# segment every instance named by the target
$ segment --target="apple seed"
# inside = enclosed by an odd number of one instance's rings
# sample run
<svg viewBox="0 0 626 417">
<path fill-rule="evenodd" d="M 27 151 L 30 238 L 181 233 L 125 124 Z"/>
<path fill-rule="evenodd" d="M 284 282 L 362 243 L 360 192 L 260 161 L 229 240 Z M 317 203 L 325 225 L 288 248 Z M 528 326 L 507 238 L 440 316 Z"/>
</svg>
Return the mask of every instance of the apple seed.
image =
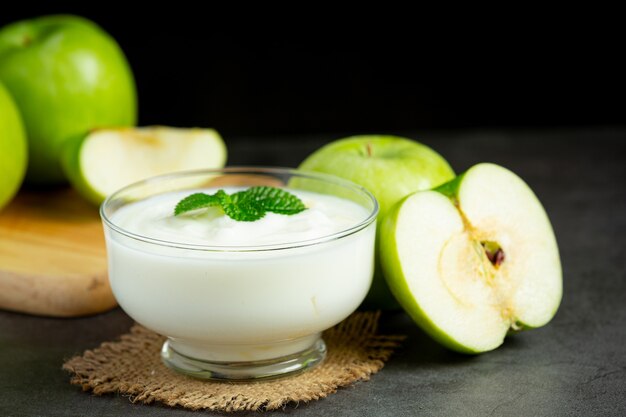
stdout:
<svg viewBox="0 0 626 417">
<path fill-rule="evenodd" d="M 489 260 L 495 267 L 499 267 L 505 259 L 505 254 L 501 247 L 497 243 L 493 242 L 486 241 L 480 243 L 483 247 L 486 255 Z"/>
</svg>

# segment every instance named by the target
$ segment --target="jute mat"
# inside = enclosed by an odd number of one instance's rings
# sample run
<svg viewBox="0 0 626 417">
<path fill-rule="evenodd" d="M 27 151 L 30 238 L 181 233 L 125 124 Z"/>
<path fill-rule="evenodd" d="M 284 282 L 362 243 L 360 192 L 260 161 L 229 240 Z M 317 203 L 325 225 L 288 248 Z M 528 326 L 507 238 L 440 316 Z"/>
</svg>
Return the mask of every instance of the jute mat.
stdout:
<svg viewBox="0 0 626 417">
<path fill-rule="evenodd" d="M 161 362 L 160 351 L 165 338 L 139 325 L 133 326 L 128 334 L 121 336 L 119 341 L 102 343 L 97 349 L 85 351 L 83 355 L 72 358 L 62 368 L 72 373 L 71 383 L 82 386 L 83 390 L 99 395 L 113 393 L 128 395 L 133 402 L 151 403 L 155 402 L 197 410 L 202 409 L 217 411 L 272 410 L 299 403 L 323 398 L 343 387 L 360 380 L 368 380 L 372 374 L 378 372 L 404 337 L 399 335 L 381 335 L 377 333 L 380 312 L 357 312 L 338 325 L 324 332 L 323 337 L 327 347 L 327 356 L 323 363 L 314 368 L 292 376 L 260 382 L 232 383 L 205 381 L 184 376 L 169 369 Z"/>
</svg>

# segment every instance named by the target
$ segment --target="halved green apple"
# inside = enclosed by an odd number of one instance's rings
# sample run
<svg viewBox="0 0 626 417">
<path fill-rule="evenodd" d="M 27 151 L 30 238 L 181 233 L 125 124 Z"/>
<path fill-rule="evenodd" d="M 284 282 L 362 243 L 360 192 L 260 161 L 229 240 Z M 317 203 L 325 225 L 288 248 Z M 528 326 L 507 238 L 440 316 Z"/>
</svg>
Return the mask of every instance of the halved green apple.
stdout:
<svg viewBox="0 0 626 417">
<path fill-rule="evenodd" d="M 384 219 L 381 228 L 382 265 L 391 290 L 406 311 L 422 329 L 448 348 L 465 353 L 479 353 L 494 349 L 501 345 L 508 332 L 543 326 L 551 320 L 559 306 L 562 295 L 562 274 L 557 243 L 549 220 L 540 202 L 525 182 L 512 172 L 500 166 L 485 163 L 474 166 L 455 179 L 433 190 L 414 193 L 397 204 Z"/>
<path fill-rule="evenodd" d="M 189 129 L 156 126 L 137 128 L 114 128 L 94 130 L 85 136 L 77 138 L 64 147 L 63 166 L 66 174 L 75 188 L 87 199 L 97 204 L 101 203 L 109 194 L 131 183 L 156 175 L 185 170 L 222 168 L 226 161 L 227 152 L 223 140 L 215 130 L 195 128 Z"/>
</svg>

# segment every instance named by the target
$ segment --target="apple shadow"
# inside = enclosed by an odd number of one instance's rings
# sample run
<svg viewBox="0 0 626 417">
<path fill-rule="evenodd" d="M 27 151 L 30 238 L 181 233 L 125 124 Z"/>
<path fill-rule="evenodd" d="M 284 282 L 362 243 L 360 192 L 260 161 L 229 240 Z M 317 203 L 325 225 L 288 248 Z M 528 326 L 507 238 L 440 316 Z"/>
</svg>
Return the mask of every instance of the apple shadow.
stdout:
<svg viewBox="0 0 626 417">
<path fill-rule="evenodd" d="M 79 224 L 96 222 L 100 222 L 98 207 L 90 203 L 79 195 L 77 192 L 66 184 L 62 185 L 45 186 L 30 184 L 24 184 L 12 204 L 20 207 L 22 215 L 26 214 L 32 217 L 54 221 L 61 221 L 66 223 Z"/>
<path fill-rule="evenodd" d="M 436 342 L 418 327 L 408 315 L 402 311 L 384 311 L 381 317 L 379 325 L 379 332 L 382 334 L 405 335 L 406 338 L 399 349 L 394 353 L 391 361 L 399 366 L 407 365 L 412 367 L 439 364 L 452 364 L 472 361 L 476 356 L 463 354 L 451 351 L 445 348 Z"/>
<path fill-rule="evenodd" d="M 468 364 L 480 360 L 481 354 L 474 355 L 455 352 L 444 347 L 435 341 L 431 337 L 418 327 L 408 315 L 402 311 L 385 311 L 381 316 L 379 331 L 382 334 L 393 334 L 406 335 L 406 339 L 390 360 L 397 366 L 420 367 L 429 367 L 433 365 L 455 365 Z M 520 335 L 513 334 L 506 337 L 505 341 L 497 350 L 499 355 L 507 355 L 519 350 L 525 349 L 526 344 Z"/>
</svg>

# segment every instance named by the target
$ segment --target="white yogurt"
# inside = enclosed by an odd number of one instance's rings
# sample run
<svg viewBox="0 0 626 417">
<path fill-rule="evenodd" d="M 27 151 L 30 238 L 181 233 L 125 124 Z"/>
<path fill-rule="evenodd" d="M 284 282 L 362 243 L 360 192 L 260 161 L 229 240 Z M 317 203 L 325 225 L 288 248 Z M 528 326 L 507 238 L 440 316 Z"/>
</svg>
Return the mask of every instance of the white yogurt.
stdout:
<svg viewBox="0 0 626 417">
<path fill-rule="evenodd" d="M 237 222 L 220 213 L 218 209 L 177 217 L 172 216 L 176 202 L 192 192 L 163 194 L 121 207 L 109 220 L 124 231 L 165 242 L 160 244 L 130 237 L 106 227 L 110 282 L 119 304 L 137 322 L 170 338 L 170 346 L 180 353 L 200 360 L 218 362 L 236 362 L 266 360 L 296 353 L 308 348 L 317 340 L 320 332 L 338 323 L 355 310 L 365 297 L 372 280 L 375 222 L 354 233 L 330 240 L 325 237 L 348 230 L 364 221 L 370 214 L 364 207 L 346 199 L 316 193 L 288 190 L 300 197 L 308 208 L 299 214 L 289 216 L 270 213 L 257 222 Z M 203 245 L 213 250 L 189 248 L 182 245 Z M 210 194 L 216 190 L 201 190 Z M 316 244 L 304 244 L 313 240 Z"/>
<path fill-rule="evenodd" d="M 332 196 L 300 191 L 290 191 L 303 201 L 307 209 L 296 215 L 283 215 L 269 212 L 260 220 L 252 222 L 236 221 L 224 215 L 221 209 L 215 207 L 173 217 L 174 208 L 179 201 L 193 192 L 187 191 L 162 195 L 150 198 L 125 207 L 115 213 L 112 221 L 127 231 L 152 238 L 176 243 L 215 246 L 256 246 L 292 243 L 320 238 L 345 230 L 357 224 L 368 216 L 368 211 L 360 205 L 348 200 Z M 232 194 L 244 188 L 224 188 L 227 193 Z M 214 194 L 217 189 L 193 191 Z"/>
</svg>

